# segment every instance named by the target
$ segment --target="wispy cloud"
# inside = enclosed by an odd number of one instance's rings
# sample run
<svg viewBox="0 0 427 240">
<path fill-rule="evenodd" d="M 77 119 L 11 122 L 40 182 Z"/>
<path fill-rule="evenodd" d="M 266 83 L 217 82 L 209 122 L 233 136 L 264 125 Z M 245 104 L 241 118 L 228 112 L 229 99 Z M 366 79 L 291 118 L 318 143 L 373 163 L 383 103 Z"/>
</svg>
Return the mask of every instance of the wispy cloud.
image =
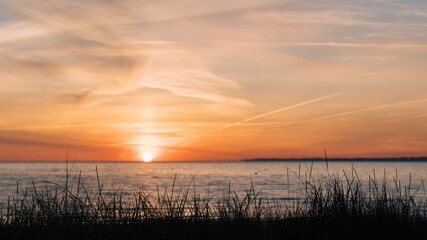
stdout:
<svg viewBox="0 0 427 240">
<path fill-rule="evenodd" d="M 47 30 L 40 26 L 27 21 L 15 21 L 11 22 L 7 22 L 0 25 L 0 35 L 5 36 L 0 39 L 0 45 L 22 40 L 29 38 L 33 38 L 47 33 Z"/>
<path fill-rule="evenodd" d="M 234 89 L 239 89 L 240 87 L 237 83 L 231 80 L 220 77 L 211 72 L 202 59 L 182 51 L 171 51 L 164 54 L 153 56 L 150 60 L 147 67 L 142 71 L 140 80 L 142 86 L 164 89 L 169 91 L 174 94 L 182 96 L 197 98 L 219 103 L 226 105 L 228 104 L 238 106 L 253 106 L 250 102 L 244 99 L 233 98 L 220 94 L 221 90 Z"/>
<path fill-rule="evenodd" d="M 369 43 L 343 42 L 283 42 L 280 44 L 289 45 L 306 46 L 339 47 L 346 47 L 367 48 L 408 48 L 423 49 L 427 49 L 427 44 L 411 44 L 395 43 L 397 44 L 389 43 Z"/>
</svg>

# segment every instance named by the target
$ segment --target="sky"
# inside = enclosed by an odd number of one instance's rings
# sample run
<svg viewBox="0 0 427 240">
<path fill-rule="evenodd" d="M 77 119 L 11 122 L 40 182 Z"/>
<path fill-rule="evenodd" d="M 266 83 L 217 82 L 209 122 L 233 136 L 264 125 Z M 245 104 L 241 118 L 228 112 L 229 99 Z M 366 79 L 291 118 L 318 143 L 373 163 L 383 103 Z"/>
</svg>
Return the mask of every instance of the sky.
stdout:
<svg viewBox="0 0 427 240">
<path fill-rule="evenodd" d="M 132 1 L 112 0 L 0 0 L 0 160 L 64 160 L 68 154 L 71 160 L 141 160 L 143 153 L 151 152 L 155 161 L 176 160 L 235 160 L 251 158 L 277 158 L 322 157 L 324 147 L 330 157 L 382 157 L 427 156 L 427 1 L 365 0 L 351 1 L 229 0 Z"/>
</svg>

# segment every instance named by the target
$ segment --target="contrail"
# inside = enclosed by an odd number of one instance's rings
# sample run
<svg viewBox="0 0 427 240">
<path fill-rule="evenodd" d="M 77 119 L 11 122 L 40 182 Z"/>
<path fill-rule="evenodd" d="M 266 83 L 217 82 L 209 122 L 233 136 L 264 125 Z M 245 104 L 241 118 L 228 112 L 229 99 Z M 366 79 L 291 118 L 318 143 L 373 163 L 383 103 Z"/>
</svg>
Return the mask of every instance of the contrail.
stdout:
<svg viewBox="0 0 427 240">
<path fill-rule="evenodd" d="M 352 110 L 339 113 L 332 114 L 313 118 L 308 119 L 284 125 L 273 128 L 279 128 L 288 127 L 305 123 L 314 121 L 339 117 L 356 113 L 375 110 L 393 107 L 410 104 L 425 102 L 427 101 L 427 97 L 423 99 L 414 100 L 401 102 L 396 103 L 386 104 L 375 106 L 359 109 Z"/>
<path fill-rule="evenodd" d="M 334 94 L 329 95 L 322 97 L 313 99 L 289 106 L 285 107 L 272 111 L 255 116 L 236 122 L 225 126 L 214 129 L 210 131 L 205 135 L 207 135 L 232 127 L 239 125 L 246 122 L 261 118 L 270 115 L 277 113 L 295 108 L 312 103 L 327 99 L 341 94 L 343 93 L 336 93 Z"/>
</svg>

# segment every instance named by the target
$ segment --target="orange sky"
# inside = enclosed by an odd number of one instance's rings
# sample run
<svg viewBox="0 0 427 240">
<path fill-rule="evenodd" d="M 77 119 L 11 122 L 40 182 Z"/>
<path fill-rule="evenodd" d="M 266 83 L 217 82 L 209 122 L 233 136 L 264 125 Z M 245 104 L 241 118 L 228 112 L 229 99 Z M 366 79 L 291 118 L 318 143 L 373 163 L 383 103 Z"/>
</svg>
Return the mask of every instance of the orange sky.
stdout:
<svg viewBox="0 0 427 240">
<path fill-rule="evenodd" d="M 262 157 L 321 157 L 325 147 L 331 157 L 391 157 L 427 155 L 427 3 L 423 1 L 280 1 L 273 0 L 229 1 L 185 0 L 181 1 L 112 1 L 90 0 L 86 1 L 26 0 L 0 1 L 0 160 L 64 160 L 68 149 L 71 160 L 139 160 L 144 152 L 152 152 L 155 160 L 233 160 Z"/>
</svg>

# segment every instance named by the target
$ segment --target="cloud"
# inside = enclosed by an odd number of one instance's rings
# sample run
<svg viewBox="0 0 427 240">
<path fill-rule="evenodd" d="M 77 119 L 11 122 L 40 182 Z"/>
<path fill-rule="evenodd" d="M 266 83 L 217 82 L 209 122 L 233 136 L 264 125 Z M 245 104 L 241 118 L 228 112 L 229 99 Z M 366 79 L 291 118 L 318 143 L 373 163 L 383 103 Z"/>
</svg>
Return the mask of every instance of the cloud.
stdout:
<svg viewBox="0 0 427 240">
<path fill-rule="evenodd" d="M 317 25 L 342 25 L 347 26 L 368 25 L 372 25 L 372 22 L 370 22 L 361 18 L 362 14 L 357 12 L 344 10 L 345 11 L 325 10 L 300 10 L 286 9 L 284 6 L 283 9 L 275 10 L 271 9 L 267 9 L 250 11 L 247 14 L 248 17 L 254 21 L 266 24 L 278 24 L 283 26 L 290 25 L 316 24 Z"/>
<path fill-rule="evenodd" d="M 0 45 L 2 44 L 11 43 L 25 39 L 30 38 L 31 38 L 42 35 L 47 33 L 47 30 L 38 25 L 32 23 L 27 21 L 14 21 L 10 22 L 6 22 L 0 25 L 0 33 L 3 37 L 0 40 Z"/>
<path fill-rule="evenodd" d="M 151 57 L 147 67 L 142 71 L 140 79 L 142 86 L 146 86 L 152 88 L 164 89 L 176 95 L 201 99 L 206 100 L 225 105 L 240 106 L 251 106 L 253 105 L 245 99 L 233 98 L 220 93 L 225 90 L 229 89 L 239 89 L 240 87 L 237 83 L 231 80 L 220 77 L 211 72 L 203 60 L 184 51 L 172 51 Z"/>
<path fill-rule="evenodd" d="M 56 101 L 90 107 L 113 100 L 107 96 L 125 95 L 144 86 L 154 88 L 164 89 L 175 95 L 201 99 L 225 106 L 253 106 L 248 100 L 227 96 L 228 89 L 238 89 L 239 85 L 231 80 L 218 76 L 210 70 L 205 61 L 189 51 L 184 50 L 174 45 L 169 45 L 159 50 L 146 50 L 141 44 L 137 44 L 146 32 L 138 23 L 166 20 L 151 14 L 159 11 L 157 4 L 145 3 L 143 8 L 140 4 L 117 1 L 77 1 L 73 2 L 43 1 L 27 1 L 23 0 L 8 4 L 15 13 L 17 19 L 0 28 L 0 32 L 8 32 L 9 39 L 0 41 L 0 49 L 3 53 L 0 63 L 4 66 L 10 66 L 4 72 L 19 77 L 19 81 L 35 85 L 33 89 L 45 89 L 47 85 L 53 90 L 46 93 Z M 188 13 L 186 8 L 163 10 L 165 18 L 174 18 L 223 12 L 232 9 L 238 9 L 236 5 L 226 9 L 220 8 L 214 10 L 205 7 Z M 138 11 L 146 8 L 153 9 L 142 14 Z M 12 42 L 18 39 L 22 41 L 17 45 Z M 173 4 L 178 7 L 186 4 Z M 7 42 L 7 48 L 1 48 Z M 262 1 L 253 5 L 258 6 Z M 36 77 L 39 81 L 33 81 Z"/>
<path fill-rule="evenodd" d="M 427 49 L 427 44 L 411 44 L 395 43 L 397 44 L 389 43 L 366 43 L 346 42 L 281 42 L 281 44 L 288 45 L 309 46 L 335 47 L 352 47 L 361 48 L 359 47 L 368 48 L 408 48 L 423 49 Z"/>
<path fill-rule="evenodd" d="M 0 140 L 0 144 L 15 145 L 34 146 L 50 148 L 78 148 L 85 147 L 85 145 L 73 143 L 66 139 L 64 139 L 64 136 L 56 136 L 52 135 L 44 134 L 35 133 L 31 131 L 4 131 L 0 130 L 1 135 Z"/>
<path fill-rule="evenodd" d="M 73 148 L 77 146 L 67 144 L 55 143 L 43 141 L 39 141 L 29 140 L 14 138 L 7 138 L 1 137 L 0 139 L 0 143 L 3 144 L 21 145 L 36 146 L 46 147 L 65 148 L 69 147 Z"/>
</svg>

